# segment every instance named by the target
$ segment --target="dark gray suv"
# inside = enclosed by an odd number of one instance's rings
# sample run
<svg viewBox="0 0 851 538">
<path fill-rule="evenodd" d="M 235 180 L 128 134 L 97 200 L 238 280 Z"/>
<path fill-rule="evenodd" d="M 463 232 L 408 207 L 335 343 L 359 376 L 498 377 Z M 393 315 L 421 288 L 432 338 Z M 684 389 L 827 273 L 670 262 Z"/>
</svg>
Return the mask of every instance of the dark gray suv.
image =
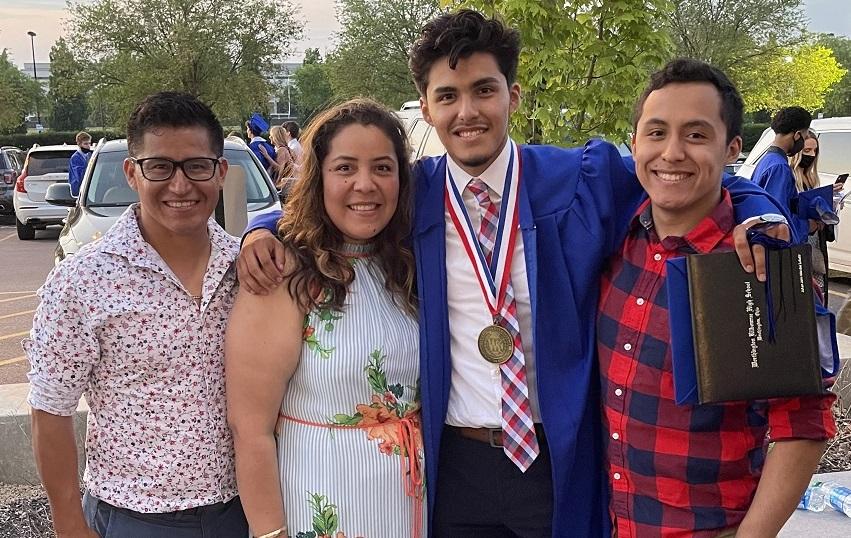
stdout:
<svg viewBox="0 0 851 538">
<path fill-rule="evenodd" d="M 16 181 L 22 170 L 25 157 L 25 153 L 18 148 L 9 146 L 2 146 L 0 149 L 0 215 L 14 215 L 13 195 Z"/>
</svg>

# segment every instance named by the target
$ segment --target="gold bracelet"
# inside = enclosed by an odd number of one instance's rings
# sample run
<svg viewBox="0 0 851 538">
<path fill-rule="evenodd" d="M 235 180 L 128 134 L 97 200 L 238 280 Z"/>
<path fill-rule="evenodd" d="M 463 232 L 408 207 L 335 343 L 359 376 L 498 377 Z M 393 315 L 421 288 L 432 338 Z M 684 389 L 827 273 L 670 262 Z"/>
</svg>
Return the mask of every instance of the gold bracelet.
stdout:
<svg viewBox="0 0 851 538">
<path fill-rule="evenodd" d="M 253 537 L 256 538 L 276 538 L 282 536 L 283 536 L 286 531 L 286 527 L 283 527 L 268 533 L 259 536 Z"/>
</svg>

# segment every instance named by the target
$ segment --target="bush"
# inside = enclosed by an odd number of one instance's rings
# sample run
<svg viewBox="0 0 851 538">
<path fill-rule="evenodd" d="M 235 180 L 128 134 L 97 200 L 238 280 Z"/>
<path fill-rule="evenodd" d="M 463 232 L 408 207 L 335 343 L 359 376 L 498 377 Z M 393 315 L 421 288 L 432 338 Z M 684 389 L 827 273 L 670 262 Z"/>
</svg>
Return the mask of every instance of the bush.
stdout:
<svg viewBox="0 0 851 538">
<path fill-rule="evenodd" d="M 0 145 L 5 146 L 14 146 L 26 150 L 30 148 L 35 144 L 44 145 L 59 145 L 64 143 L 72 146 L 76 145 L 75 138 L 78 131 L 45 131 L 41 133 L 20 133 L 0 135 Z M 97 142 L 101 138 L 113 139 L 125 137 L 123 133 L 115 131 L 91 130 L 87 131 L 92 137 L 93 142 Z"/>
<path fill-rule="evenodd" d="M 743 151 L 747 152 L 751 150 L 759 139 L 765 129 L 769 127 L 769 123 L 747 123 L 743 125 Z"/>
</svg>

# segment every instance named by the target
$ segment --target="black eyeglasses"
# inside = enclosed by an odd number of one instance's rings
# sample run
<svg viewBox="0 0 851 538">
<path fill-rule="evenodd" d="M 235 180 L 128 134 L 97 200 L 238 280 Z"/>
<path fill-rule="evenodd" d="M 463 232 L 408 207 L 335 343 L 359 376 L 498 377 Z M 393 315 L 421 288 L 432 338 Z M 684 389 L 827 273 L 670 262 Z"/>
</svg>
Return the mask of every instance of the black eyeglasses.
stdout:
<svg viewBox="0 0 851 538">
<path fill-rule="evenodd" d="M 139 165 L 144 178 L 150 181 L 165 181 L 172 178 L 177 168 L 181 168 L 185 176 L 192 181 L 201 182 L 210 180 L 215 174 L 216 169 L 220 159 L 199 157 L 178 161 L 165 158 L 146 158 L 138 159 L 130 156 L 131 162 Z"/>
</svg>

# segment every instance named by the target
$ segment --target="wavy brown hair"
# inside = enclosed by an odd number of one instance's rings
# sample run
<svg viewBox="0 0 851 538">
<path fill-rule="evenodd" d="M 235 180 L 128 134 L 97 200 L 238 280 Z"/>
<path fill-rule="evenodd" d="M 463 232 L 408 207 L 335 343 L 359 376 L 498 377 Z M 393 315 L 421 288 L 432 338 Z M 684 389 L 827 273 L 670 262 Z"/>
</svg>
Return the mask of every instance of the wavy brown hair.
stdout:
<svg viewBox="0 0 851 538">
<path fill-rule="evenodd" d="M 397 209 L 386 227 L 375 236 L 373 257 L 385 274 L 385 286 L 398 306 L 414 316 L 417 307 L 415 265 L 410 242 L 413 188 L 408 145 L 405 129 L 395 114 L 381 105 L 369 99 L 353 99 L 322 112 L 312 120 L 302 139 L 304 151 L 303 160 L 298 177 L 287 200 L 282 218 L 278 221 L 278 234 L 294 261 L 293 269 L 287 275 L 289 293 L 306 311 L 321 306 L 339 310 L 343 308 L 348 286 L 354 281 L 355 273 L 350 258 L 343 251 L 344 237 L 330 219 L 324 206 L 322 164 L 329 152 L 332 141 L 342 128 L 353 124 L 378 127 L 392 143 L 398 164 L 399 190 Z"/>
</svg>

